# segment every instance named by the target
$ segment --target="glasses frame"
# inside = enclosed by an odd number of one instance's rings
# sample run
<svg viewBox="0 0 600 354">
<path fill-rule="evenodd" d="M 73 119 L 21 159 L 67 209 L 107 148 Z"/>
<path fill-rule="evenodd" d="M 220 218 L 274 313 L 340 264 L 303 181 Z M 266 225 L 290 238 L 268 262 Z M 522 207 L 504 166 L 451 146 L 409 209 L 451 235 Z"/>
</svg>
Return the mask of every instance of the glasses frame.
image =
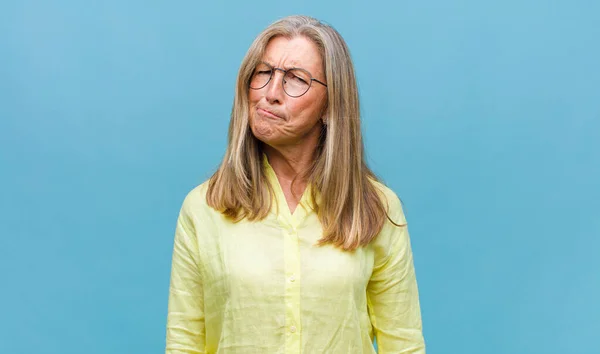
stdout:
<svg viewBox="0 0 600 354">
<path fill-rule="evenodd" d="M 293 67 L 286 70 L 286 69 L 275 67 L 265 62 L 261 62 L 260 64 L 263 64 L 271 68 L 271 72 L 269 78 L 264 85 L 258 88 L 254 88 L 250 86 L 250 83 L 248 85 L 250 89 L 257 90 L 262 89 L 268 85 L 273 78 L 275 71 L 282 71 L 283 75 L 281 82 L 282 88 L 285 93 L 289 96 L 295 98 L 301 97 L 309 91 L 312 86 L 313 81 L 318 83 L 326 87 L 327 87 L 327 84 L 313 77 L 311 73 L 303 68 Z M 285 81 L 285 76 L 287 72 L 293 70 L 299 70 L 307 74 L 310 78 L 309 85 L 305 92 L 299 95 L 292 95 L 287 92 L 284 85 Z M 256 71 L 256 67 L 250 78 L 250 82 L 251 82 L 254 75 Z"/>
</svg>

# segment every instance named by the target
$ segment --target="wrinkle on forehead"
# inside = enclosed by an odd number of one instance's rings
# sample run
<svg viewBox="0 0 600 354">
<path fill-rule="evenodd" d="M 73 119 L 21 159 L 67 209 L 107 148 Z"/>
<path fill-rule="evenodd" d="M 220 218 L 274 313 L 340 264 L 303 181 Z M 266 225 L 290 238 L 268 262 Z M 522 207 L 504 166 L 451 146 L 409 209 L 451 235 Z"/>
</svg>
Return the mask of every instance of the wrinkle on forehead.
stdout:
<svg viewBox="0 0 600 354">
<path fill-rule="evenodd" d="M 304 36 L 298 36 L 290 38 L 280 36 L 276 36 L 269 41 L 265 49 L 262 60 L 272 66 L 276 67 L 280 67 L 284 69 L 297 68 L 301 68 L 307 70 L 316 78 L 324 78 L 322 64 L 322 60 L 318 46 L 311 40 Z"/>
</svg>

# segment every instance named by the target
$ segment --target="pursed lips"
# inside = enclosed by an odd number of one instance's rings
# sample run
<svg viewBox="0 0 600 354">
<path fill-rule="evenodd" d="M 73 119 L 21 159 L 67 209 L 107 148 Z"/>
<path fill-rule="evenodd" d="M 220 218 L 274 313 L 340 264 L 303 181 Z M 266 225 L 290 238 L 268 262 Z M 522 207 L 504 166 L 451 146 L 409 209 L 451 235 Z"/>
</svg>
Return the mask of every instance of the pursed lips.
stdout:
<svg viewBox="0 0 600 354">
<path fill-rule="evenodd" d="M 273 112 L 263 108 L 258 107 L 256 112 L 266 117 L 274 119 L 284 119 L 284 118 Z"/>
</svg>

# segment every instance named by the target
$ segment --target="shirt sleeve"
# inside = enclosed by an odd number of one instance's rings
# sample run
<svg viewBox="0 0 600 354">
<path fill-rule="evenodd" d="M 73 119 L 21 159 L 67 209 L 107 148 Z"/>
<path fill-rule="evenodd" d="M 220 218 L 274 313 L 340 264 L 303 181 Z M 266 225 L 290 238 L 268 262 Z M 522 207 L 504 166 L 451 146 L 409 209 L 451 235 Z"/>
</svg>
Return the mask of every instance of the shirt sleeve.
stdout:
<svg viewBox="0 0 600 354">
<path fill-rule="evenodd" d="M 422 333 L 422 325 L 417 284 L 408 230 L 399 199 L 394 196 L 389 210 L 391 219 L 403 226 L 396 226 L 387 221 L 380 235 L 381 239 L 375 247 L 375 265 L 367 289 L 367 298 L 370 317 L 380 354 L 398 353 L 409 354 L 425 354 L 425 345 Z"/>
<path fill-rule="evenodd" d="M 166 343 L 166 354 L 194 354 L 205 353 L 205 324 L 203 290 L 202 279 L 199 264 L 198 244 L 192 215 L 186 207 L 185 201 L 177 221 L 174 242 L 168 308 Z"/>
</svg>

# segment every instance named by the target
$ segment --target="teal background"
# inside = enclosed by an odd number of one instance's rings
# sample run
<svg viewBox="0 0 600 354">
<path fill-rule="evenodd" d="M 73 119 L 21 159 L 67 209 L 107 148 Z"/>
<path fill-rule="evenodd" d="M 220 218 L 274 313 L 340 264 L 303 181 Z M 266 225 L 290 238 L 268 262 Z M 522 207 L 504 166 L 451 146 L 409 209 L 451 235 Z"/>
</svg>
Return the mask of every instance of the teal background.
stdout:
<svg viewBox="0 0 600 354">
<path fill-rule="evenodd" d="M 359 81 L 367 152 L 371 166 L 403 199 L 410 226 L 420 290 L 425 335 L 429 354 L 600 353 L 600 187 L 600 1 L 384 1 L 212 2 L 190 1 L 2 1 L 0 5 L 0 353 L 100 354 L 163 353 L 172 242 L 176 217 L 185 194 L 212 173 L 222 157 L 238 65 L 254 37 L 271 22 L 288 14 L 306 13 L 331 23 L 344 36 L 352 52 Z"/>
</svg>

